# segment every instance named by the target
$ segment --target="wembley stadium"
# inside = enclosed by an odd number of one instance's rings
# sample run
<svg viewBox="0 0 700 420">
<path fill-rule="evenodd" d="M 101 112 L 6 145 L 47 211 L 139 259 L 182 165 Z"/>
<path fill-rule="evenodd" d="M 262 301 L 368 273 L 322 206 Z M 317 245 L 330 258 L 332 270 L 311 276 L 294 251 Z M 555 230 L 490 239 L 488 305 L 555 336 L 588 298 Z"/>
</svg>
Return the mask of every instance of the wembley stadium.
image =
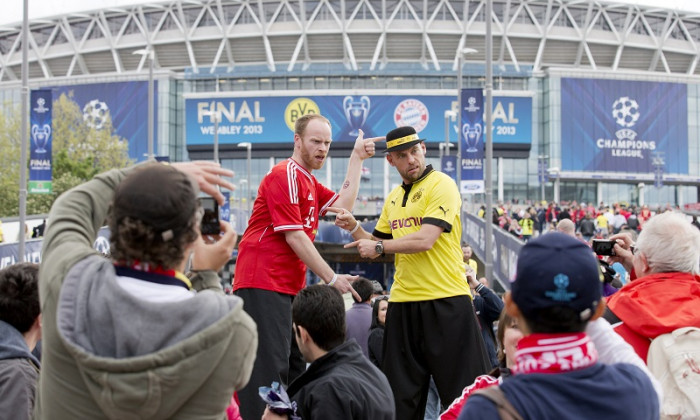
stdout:
<svg viewBox="0 0 700 420">
<path fill-rule="evenodd" d="M 332 121 L 334 141 L 326 166 L 315 175 L 336 190 L 344 179 L 346 159 L 358 130 L 380 136 L 399 125 L 413 125 L 427 143 L 430 164 L 455 172 L 460 129 L 457 124 L 459 75 L 462 88 L 481 90 L 485 82 L 486 0 L 280 0 L 186 0 L 113 7 L 31 19 L 29 23 L 29 88 L 50 91 L 54 99 L 65 93 L 82 108 L 86 121 L 98 130 L 108 114 L 116 133 L 129 143 L 130 157 L 143 161 L 147 150 L 149 80 L 153 82 L 155 154 L 174 160 L 213 158 L 215 149 L 224 166 L 235 170 L 240 187 L 234 198 L 249 201 L 270 165 L 291 155 L 293 120 L 307 112 L 321 112 Z M 639 5 L 575 0 L 492 0 L 494 196 L 499 200 L 539 200 L 665 204 L 697 203 L 700 184 L 700 54 L 700 14 Z M 0 103 L 14 107 L 20 101 L 22 55 L 21 22 L 0 25 Z M 373 201 L 401 180 L 381 157 L 366 160 L 360 194 L 365 200 L 359 211 L 374 213 Z"/>
</svg>

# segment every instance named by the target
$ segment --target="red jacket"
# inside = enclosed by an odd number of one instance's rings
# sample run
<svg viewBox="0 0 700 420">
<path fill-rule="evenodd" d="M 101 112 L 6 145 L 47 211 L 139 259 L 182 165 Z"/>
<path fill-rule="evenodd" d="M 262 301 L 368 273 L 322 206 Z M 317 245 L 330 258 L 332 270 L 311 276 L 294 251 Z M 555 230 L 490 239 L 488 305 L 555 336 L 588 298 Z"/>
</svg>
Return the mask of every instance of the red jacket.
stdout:
<svg viewBox="0 0 700 420">
<path fill-rule="evenodd" d="M 623 322 L 614 326 L 616 332 L 632 345 L 639 356 L 646 362 L 647 354 L 651 340 L 662 334 L 671 332 L 677 328 L 691 326 L 700 328 L 700 276 L 688 273 L 673 272 L 653 274 L 633 280 L 607 299 L 607 305 L 611 312 Z"/>
</svg>

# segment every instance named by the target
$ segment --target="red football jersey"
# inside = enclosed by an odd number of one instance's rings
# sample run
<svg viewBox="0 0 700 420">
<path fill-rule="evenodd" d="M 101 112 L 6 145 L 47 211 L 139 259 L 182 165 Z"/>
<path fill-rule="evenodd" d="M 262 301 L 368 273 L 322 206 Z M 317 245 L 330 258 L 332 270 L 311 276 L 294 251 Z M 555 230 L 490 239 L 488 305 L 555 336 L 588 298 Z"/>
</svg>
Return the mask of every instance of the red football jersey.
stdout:
<svg viewBox="0 0 700 420">
<path fill-rule="evenodd" d="M 254 288 L 274 291 L 295 296 L 305 285 L 306 266 L 286 242 L 284 232 L 290 230 L 303 230 L 312 242 L 317 232 L 319 215 L 325 214 L 326 210 L 337 198 L 338 194 L 319 183 L 314 176 L 292 159 L 290 158 L 273 167 L 261 182 L 249 224 L 240 243 L 233 284 L 233 290 L 244 288 Z"/>
</svg>

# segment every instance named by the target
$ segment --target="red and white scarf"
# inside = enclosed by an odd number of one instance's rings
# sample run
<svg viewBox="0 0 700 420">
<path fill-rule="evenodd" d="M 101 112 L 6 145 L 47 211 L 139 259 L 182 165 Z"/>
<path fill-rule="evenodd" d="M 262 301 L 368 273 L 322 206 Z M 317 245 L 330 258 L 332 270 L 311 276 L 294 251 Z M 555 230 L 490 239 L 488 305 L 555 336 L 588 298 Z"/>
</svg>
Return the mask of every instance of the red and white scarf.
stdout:
<svg viewBox="0 0 700 420">
<path fill-rule="evenodd" d="M 580 333 L 568 334 L 531 334 L 522 338 L 519 342 L 516 354 L 516 363 L 512 370 L 516 374 L 543 373 L 557 373 L 582 369 L 592 366 L 598 361 L 598 354 L 593 343 L 585 333 Z"/>
</svg>

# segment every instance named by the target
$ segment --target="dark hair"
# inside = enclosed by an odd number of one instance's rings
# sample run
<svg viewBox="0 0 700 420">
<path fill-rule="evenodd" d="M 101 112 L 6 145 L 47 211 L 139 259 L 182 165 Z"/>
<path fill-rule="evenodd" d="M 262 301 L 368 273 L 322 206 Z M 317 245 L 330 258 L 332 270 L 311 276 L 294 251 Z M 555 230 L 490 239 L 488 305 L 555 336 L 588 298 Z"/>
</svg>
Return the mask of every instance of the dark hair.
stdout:
<svg viewBox="0 0 700 420">
<path fill-rule="evenodd" d="M 388 301 L 389 297 L 385 295 L 381 295 L 383 296 L 379 296 L 374 300 L 372 314 L 372 319 L 370 327 L 370 330 L 379 327 L 383 328 L 383 325 L 379 323 L 378 316 L 380 304 L 381 301 Z"/>
<path fill-rule="evenodd" d="M 552 306 L 544 308 L 538 308 L 531 311 L 524 320 L 532 333 L 543 333 L 547 334 L 562 333 L 579 333 L 584 331 L 588 321 L 582 321 L 579 312 L 572 308 L 561 306 Z"/>
<path fill-rule="evenodd" d="M 331 126 L 330 121 L 325 117 L 319 114 L 307 114 L 298 118 L 295 123 L 295 127 L 294 132 L 301 137 L 304 135 L 306 128 L 310 121 L 317 119 L 322 121 Z"/>
<path fill-rule="evenodd" d="M 506 310 L 503 309 L 500 316 L 498 321 L 497 332 L 496 334 L 498 343 L 497 355 L 499 362 L 499 367 L 506 367 L 506 359 L 504 343 L 505 330 L 511 327 L 516 320 L 516 319 L 507 314 Z"/>
<path fill-rule="evenodd" d="M 38 284 L 38 273 L 39 265 L 32 263 L 18 263 L 0 270 L 0 320 L 9 324 L 22 333 L 28 332 L 32 325 L 40 313 L 40 306 Z"/>
<path fill-rule="evenodd" d="M 372 283 L 367 278 L 360 277 L 352 283 L 353 289 L 357 292 L 360 297 L 360 303 L 367 302 L 370 298 L 374 290 Z"/>
<path fill-rule="evenodd" d="M 292 319 L 297 328 L 294 332 L 298 334 L 298 327 L 304 327 L 307 331 L 317 346 L 326 351 L 330 351 L 345 341 L 345 309 L 342 295 L 334 287 L 318 284 L 301 290 L 294 299 L 292 307 Z"/>
<path fill-rule="evenodd" d="M 186 247 L 197 239 L 199 221 L 196 215 L 199 208 L 197 197 L 197 189 L 190 179 L 188 175 L 168 165 L 150 164 L 134 170 L 117 186 L 108 217 L 108 223 L 110 231 L 110 252 L 113 260 L 130 265 L 137 261 L 156 265 L 168 269 L 174 269 L 184 257 Z"/>
</svg>

